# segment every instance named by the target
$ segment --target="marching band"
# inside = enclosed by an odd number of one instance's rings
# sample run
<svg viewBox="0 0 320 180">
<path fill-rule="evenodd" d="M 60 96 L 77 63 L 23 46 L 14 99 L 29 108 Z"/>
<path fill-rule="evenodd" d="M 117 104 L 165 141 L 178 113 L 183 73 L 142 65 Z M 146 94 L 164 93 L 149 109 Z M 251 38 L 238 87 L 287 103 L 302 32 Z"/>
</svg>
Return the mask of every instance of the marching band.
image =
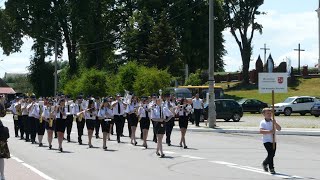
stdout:
<svg viewBox="0 0 320 180">
<path fill-rule="evenodd" d="M 137 146 L 136 133 L 137 127 L 140 126 L 141 134 L 141 138 L 143 142 L 142 146 L 147 149 L 148 148 L 147 139 L 151 122 L 152 122 L 154 135 L 153 141 L 157 143 L 156 154 L 161 157 L 165 156 L 163 152 L 162 141 L 166 133 L 166 144 L 171 147 L 171 133 L 175 123 L 175 118 L 179 119 L 179 125 L 181 133 L 180 147 L 187 148 L 185 137 L 188 125 L 189 115 L 192 111 L 192 104 L 185 99 L 182 99 L 178 102 L 171 94 L 166 94 L 163 99 L 155 94 L 150 97 L 142 97 L 140 99 L 132 94 L 127 93 L 123 99 L 119 93 L 114 100 L 112 97 L 96 98 L 90 97 L 85 99 L 82 95 L 73 100 L 68 96 L 61 95 L 56 98 L 42 98 L 36 99 L 36 96 L 26 97 L 17 97 L 10 109 L 13 113 L 15 128 L 15 134 L 17 138 L 20 129 L 20 138 L 27 142 L 31 141 L 33 145 L 36 143 L 43 147 L 43 137 L 46 130 L 49 149 L 52 149 L 54 131 L 57 133 L 59 151 L 64 152 L 62 147 L 65 131 L 67 136 L 66 141 L 71 142 L 71 131 L 74 120 L 77 125 L 78 142 L 81 146 L 84 127 L 87 126 L 88 142 L 89 148 L 93 148 L 92 139 L 94 130 L 96 130 L 96 137 L 99 138 L 99 133 L 100 125 L 103 135 L 102 149 L 107 150 L 107 142 L 113 133 L 113 123 L 116 127 L 116 132 L 117 142 L 121 143 L 121 138 L 123 135 L 123 130 L 127 120 L 129 134 L 132 145 Z M 38 136 L 38 142 L 36 142 L 36 136 Z"/>
</svg>

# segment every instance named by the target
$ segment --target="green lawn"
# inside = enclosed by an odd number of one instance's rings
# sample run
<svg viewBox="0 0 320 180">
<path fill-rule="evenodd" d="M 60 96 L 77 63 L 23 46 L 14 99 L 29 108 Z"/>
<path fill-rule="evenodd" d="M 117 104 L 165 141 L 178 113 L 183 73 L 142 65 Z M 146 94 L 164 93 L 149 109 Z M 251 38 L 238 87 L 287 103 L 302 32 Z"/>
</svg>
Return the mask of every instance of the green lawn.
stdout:
<svg viewBox="0 0 320 180">
<path fill-rule="evenodd" d="M 275 101 L 276 103 L 281 102 L 287 98 L 287 97 L 294 96 L 315 96 L 319 97 L 320 95 L 320 78 L 306 79 L 302 79 L 302 78 L 297 80 L 295 84 L 288 87 L 288 93 L 279 94 L 275 94 Z M 237 100 L 244 98 L 254 98 L 270 104 L 272 103 L 271 94 L 261 94 L 259 93 L 257 85 L 241 86 L 237 83 L 229 83 L 230 88 L 228 88 L 228 84 L 226 83 L 219 83 L 215 84 L 218 86 L 222 86 L 225 90 L 225 98 L 229 98 Z"/>
</svg>

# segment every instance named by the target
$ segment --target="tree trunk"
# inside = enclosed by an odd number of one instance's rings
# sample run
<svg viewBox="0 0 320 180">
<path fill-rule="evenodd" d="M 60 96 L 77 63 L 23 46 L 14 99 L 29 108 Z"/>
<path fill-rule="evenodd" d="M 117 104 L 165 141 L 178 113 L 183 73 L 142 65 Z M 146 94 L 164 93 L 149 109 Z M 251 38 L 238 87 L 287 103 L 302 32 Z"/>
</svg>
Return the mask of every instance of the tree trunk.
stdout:
<svg viewBox="0 0 320 180">
<path fill-rule="evenodd" d="M 242 69 L 243 73 L 243 83 L 245 84 L 249 84 L 250 80 L 249 73 L 250 61 L 251 55 L 251 51 L 252 49 L 250 44 L 248 43 L 244 43 L 243 46 L 243 50 L 242 48 L 241 54 L 243 65 Z"/>
</svg>

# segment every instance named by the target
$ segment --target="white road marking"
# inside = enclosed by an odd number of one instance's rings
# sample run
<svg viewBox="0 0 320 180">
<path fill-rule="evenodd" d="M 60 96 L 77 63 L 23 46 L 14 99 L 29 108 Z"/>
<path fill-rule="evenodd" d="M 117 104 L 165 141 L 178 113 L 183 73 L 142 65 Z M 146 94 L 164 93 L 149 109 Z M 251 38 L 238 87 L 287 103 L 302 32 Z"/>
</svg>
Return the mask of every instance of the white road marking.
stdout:
<svg viewBox="0 0 320 180">
<path fill-rule="evenodd" d="M 193 156 L 187 155 L 182 155 L 182 157 L 193 159 L 204 160 L 205 158 Z"/>
<path fill-rule="evenodd" d="M 232 163 L 221 161 L 209 161 L 209 162 L 222 165 L 226 165 L 227 167 L 239 169 L 252 172 L 268 175 L 285 179 L 304 179 L 304 177 L 293 175 L 279 174 L 275 174 L 273 175 L 268 172 L 266 172 L 261 169 L 256 168 L 254 167 L 239 165 Z"/>
<path fill-rule="evenodd" d="M 32 166 L 26 163 L 20 159 L 16 157 L 11 154 L 11 158 L 15 160 L 19 163 L 21 163 L 21 164 L 29 169 L 40 176 L 41 177 L 45 179 L 46 180 L 55 180 L 44 173 Z"/>
<path fill-rule="evenodd" d="M 169 151 L 164 151 L 165 154 L 175 154 L 175 152 Z"/>
</svg>

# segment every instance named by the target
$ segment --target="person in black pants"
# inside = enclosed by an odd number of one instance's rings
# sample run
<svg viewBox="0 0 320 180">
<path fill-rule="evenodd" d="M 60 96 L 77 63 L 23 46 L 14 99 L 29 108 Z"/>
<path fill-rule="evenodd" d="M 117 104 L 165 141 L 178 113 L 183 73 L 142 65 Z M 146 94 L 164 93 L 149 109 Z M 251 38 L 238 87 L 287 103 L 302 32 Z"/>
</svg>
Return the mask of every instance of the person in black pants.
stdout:
<svg viewBox="0 0 320 180">
<path fill-rule="evenodd" d="M 175 118 L 176 117 L 172 117 L 169 121 L 165 123 L 166 137 L 166 142 L 168 146 L 171 146 L 171 135 L 173 128 L 175 124 L 174 122 Z M 168 108 L 172 113 L 174 113 L 176 106 L 175 102 L 173 98 L 174 97 L 170 97 L 170 94 L 166 94 L 166 101 L 164 103 L 164 107 Z"/>
<path fill-rule="evenodd" d="M 18 121 L 20 132 L 20 139 L 23 140 L 24 138 L 24 132 L 25 134 L 23 119 L 21 107 L 22 99 L 21 99 L 16 107 L 18 117 Z"/>
<path fill-rule="evenodd" d="M 121 98 L 120 94 L 117 94 L 116 101 L 112 102 L 112 104 L 111 106 L 113 110 L 114 121 L 116 125 L 117 141 L 119 144 L 120 142 L 120 138 L 123 133 L 123 131 L 125 120 L 123 114 L 124 116 L 126 105 L 121 101 L 120 96 Z"/>
<path fill-rule="evenodd" d="M 85 125 L 85 120 L 83 114 L 84 113 L 79 113 L 86 109 L 84 102 L 83 104 L 83 99 L 80 95 L 79 97 L 78 95 L 77 100 L 73 107 L 73 115 L 76 116 L 77 129 L 78 135 L 78 141 L 79 145 L 82 145 L 82 138 L 83 132 Z"/>
<path fill-rule="evenodd" d="M 203 103 L 202 99 L 199 98 L 199 94 L 196 94 L 196 96 L 192 101 L 192 106 L 194 110 L 195 122 L 196 126 L 199 127 L 199 124 L 202 111 L 203 107 Z"/>
<path fill-rule="evenodd" d="M 9 109 L 13 115 L 14 126 L 15 136 L 15 137 L 19 137 L 18 133 L 19 131 L 19 124 L 17 111 L 16 107 L 18 106 L 19 98 L 20 97 L 16 97 L 16 98 L 12 104 L 11 105 Z"/>
<path fill-rule="evenodd" d="M 25 135 L 25 141 L 28 142 L 30 141 L 30 126 L 28 116 L 28 110 L 27 108 L 29 104 L 28 100 L 29 101 L 28 97 L 25 97 L 22 101 L 21 107 L 22 113 L 22 121 L 24 129 Z"/>
<path fill-rule="evenodd" d="M 67 141 L 70 142 L 71 142 L 71 137 L 70 139 L 73 123 L 73 108 L 74 104 L 72 100 L 68 99 L 70 98 L 70 96 L 66 96 L 65 108 L 66 116 L 67 114 L 66 121 L 66 125 L 67 137 Z"/>
<path fill-rule="evenodd" d="M 39 105 L 40 104 L 36 103 L 36 98 L 35 96 L 31 96 L 31 100 L 32 100 L 31 104 L 29 104 L 28 108 L 29 114 L 30 128 L 31 140 L 32 144 L 34 144 L 36 143 L 35 139 L 37 134 L 38 128 L 39 119 L 40 115 L 40 110 Z"/>
<path fill-rule="evenodd" d="M 263 134 L 263 143 L 268 155 L 267 156 L 265 160 L 263 161 L 262 166 L 264 170 L 264 171 L 268 172 L 268 168 L 267 166 L 269 165 L 270 172 L 271 174 L 275 174 L 276 173 L 274 169 L 274 158 L 276 150 L 276 142 L 274 148 L 273 146 L 273 137 L 275 133 L 275 128 L 276 130 L 280 131 L 281 130 L 281 126 L 274 120 L 272 120 L 272 109 L 270 108 L 264 108 L 262 112 L 262 113 L 264 116 L 264 121 L 263 119 L 260 123 L 260 134 Z"/>
<path fill-rule="evenodd" d="M 156 106 L 156 102 L 157 98 L 156 94 L 153 94 L 152 96 L 152 100 L 150 102 L 148 107 L 150 111 Z M 151 119 L 153 127 L 153 142 L 157 143 L 157 135 L 156 128 L 155 128 L 157 123 L 156 121 L 152 121 L 152 119 Z"/>
</svg>

